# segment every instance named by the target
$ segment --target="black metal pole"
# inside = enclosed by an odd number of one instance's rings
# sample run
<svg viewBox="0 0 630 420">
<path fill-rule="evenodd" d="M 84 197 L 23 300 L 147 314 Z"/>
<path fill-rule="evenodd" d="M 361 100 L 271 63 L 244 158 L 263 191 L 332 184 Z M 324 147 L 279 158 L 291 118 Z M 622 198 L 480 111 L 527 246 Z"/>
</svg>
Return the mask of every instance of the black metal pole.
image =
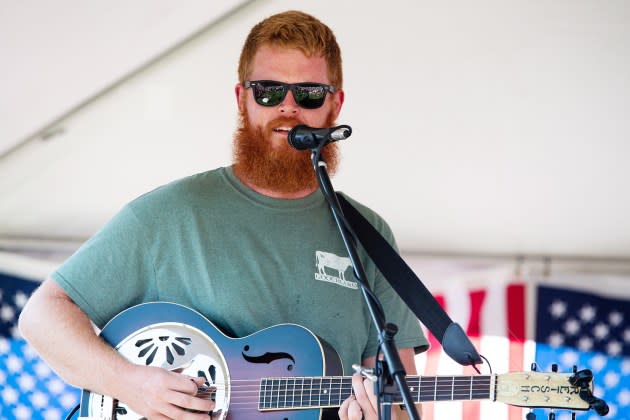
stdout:
<svg viewBox="0 0 630 420">
<path fill-rule="evenodd" d="M 385 315 L 380 304 L 370 289 L 368 284 L 363 266 L 359 257 L 354 236 L 344 216 L 332 185 L 326 168 L 326 164 L 320 154 L 321 146 L 312 150 L 311 158 L 320 188 L 326 199 L 338 228 L 352 264 L 355 276 L 360 286 L 373 322 L 379 333 L 380 344 L 389 373 L 394 379 L 402 396 L 403 402 L 411 419 L 420 420 L 405 378 L 406 374 L 392 336 L 397 332 L 392 329 L 393 325 L 385 323 Z M 378 395 L 379 405 L 383 395 Z"/>
</svg>

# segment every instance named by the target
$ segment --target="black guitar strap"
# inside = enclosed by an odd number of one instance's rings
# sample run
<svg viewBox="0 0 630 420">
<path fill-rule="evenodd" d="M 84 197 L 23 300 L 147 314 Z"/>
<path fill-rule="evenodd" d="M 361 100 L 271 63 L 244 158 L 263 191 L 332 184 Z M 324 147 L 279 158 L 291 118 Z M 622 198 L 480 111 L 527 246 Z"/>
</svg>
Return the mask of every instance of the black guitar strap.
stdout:
<svg viewBox="0 0 630 420">
<path fill-rule="evenodd" d="M 351 203 L 341 193 L 336 193 L 343 213 L 353 230 L 355 235 L 377 267 L 393 288 L 417 317 L 431 332 L 438 340 L 447 354 L 454 360 L 462 365 L 472 365 L 481 363 L 481 358 L 461 327 L 450 318 L 427 288 L 389 243 Z"/>
</svg>

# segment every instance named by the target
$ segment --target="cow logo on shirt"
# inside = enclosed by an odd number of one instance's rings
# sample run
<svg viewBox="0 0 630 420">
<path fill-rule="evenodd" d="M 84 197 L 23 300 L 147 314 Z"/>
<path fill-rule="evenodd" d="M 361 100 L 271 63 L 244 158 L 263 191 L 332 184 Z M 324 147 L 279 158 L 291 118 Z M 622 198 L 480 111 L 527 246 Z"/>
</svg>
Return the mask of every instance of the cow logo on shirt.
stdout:
<svg viewBox="0 0 630 420">
<path fill-rule="evenodd" d="M 348 271 L 352 276 L 352 266 L 350 258 L 346 257 L 341 257 L 334 254 L 322 251 L 316 251 L 315 255 L 317 271 L 314 276 L 316 280 L 334 283 L 347 288 L 356 289 L 358 288 L 358 284 L 353 281 L 346 280 L 345 276 Z"/>
</svg>

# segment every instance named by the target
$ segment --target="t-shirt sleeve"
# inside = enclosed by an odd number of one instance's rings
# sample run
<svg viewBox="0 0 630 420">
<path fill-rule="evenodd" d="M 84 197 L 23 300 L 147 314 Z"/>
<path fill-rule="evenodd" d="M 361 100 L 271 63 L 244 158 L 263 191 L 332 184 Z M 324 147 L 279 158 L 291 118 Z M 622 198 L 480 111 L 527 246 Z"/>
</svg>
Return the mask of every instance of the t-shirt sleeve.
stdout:
<svg viewBox="0 0 630 420">
<path fill-rule="evenodd" d="M 60 267 L 52 275 L 52 279 L 60 285 L 70 297 L 100 329 L 115 315 L 124 309 L 147 300 L 158 300 L 157 292 L 155 288 L 155 270 L 153 260 L 149 252 L 150 239 L 145 228 L 129 205 L 124 208 L 97 233 L 85 243 Z"/>
</svg>

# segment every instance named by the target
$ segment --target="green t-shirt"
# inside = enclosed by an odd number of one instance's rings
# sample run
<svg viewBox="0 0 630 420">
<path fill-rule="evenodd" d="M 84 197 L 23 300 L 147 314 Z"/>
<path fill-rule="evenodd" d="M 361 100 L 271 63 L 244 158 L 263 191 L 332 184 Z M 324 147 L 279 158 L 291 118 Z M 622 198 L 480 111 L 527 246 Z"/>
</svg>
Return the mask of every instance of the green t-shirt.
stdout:
<svg viewBox="0 0 630 420">
<path fill-rule="evenodd" d="M 332 345 L 341 356 L 346 374 L 351 373 L 351 365 L 377 353 L 377 342 L 370 316 L 361 293 L 355 281 L 346 251 L 328 207 L 320 191 L 298 200 L 273 199 L 257 193 L 243 185 L 233 174 L 231 168 L 221 168 L 182 179 L 156 189 L 131 202 L 54 273 L 53 278 L 101 329 L 116 314 L 135 304 L 154 301 L 174 302 L 196 309 L 230 336 L 241 337 L 278 323 L 297 323 L 309 329 Z M 398 348 L 414 347 L 418 350 L 426 349 L 427 343 L 418 322 L 361 249 L 360 253 L 370 285 L 383 305 L 388 321 L 398 325 L 399 331 L 395 338 Z M 393 235 L 384 221 L 373 212 L 353 201 L 368 220 L 393 244 Z"/>
</svg>

